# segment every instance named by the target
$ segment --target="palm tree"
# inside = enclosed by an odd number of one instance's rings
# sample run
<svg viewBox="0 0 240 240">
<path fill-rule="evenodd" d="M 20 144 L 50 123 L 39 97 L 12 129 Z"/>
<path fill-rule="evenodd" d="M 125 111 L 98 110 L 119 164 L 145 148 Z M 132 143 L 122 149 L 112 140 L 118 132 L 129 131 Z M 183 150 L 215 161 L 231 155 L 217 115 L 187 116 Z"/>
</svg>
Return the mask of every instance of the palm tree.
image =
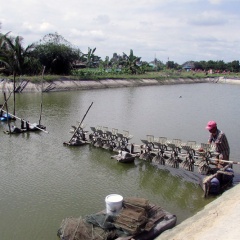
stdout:
<svg viewBox="0 0 240 240">
<path fill-rule="evenodd" d="M 6 38 L 9 33 L 9 32 L 5 34 L 1 34 L 0 32 L 0 62 L 3 66 L 5 61 L 6 60 L 5 55 L 7 49 L 6 44 L 5 38 Z"/>
<path fill-rule="evenodd" d="M 0 60 L 5 66 L 9 73 L 13 75 L 14 80 L 14 84 L 13 88 L 14 92 L 15 93 L 16 87 L 15 85 L 16 81 L 16 77 L 17 75 L 21 75 L 24 71 L 25 63 L 26 59 L 29 55 L 29 52 L 34 48 L 34 44 L 29 45 L 25 50 L 23 46 L 22 47 L 22 42 L 23 38 L 19 36 L 15 38 L 11 37 L 8 37 L 8 33 L 4 35 L 2 35 L 0 43 L 1 43 Z M 15 115 L 15 95 L 14 93 L 14 108 L 13 115 Z"/>
<path fill-rule="evenodd" d="M 13 38 L 5 36 L 6 48 L 5 54 L 6 60 L 5 62 L 6 66 L 9 70 L 9 72 L 16 76 L 17 75 L 21 75 L 24 71 L 24 70 L 26 59 L 29 55 L 29 52 L 33 50 L 34 46 L 34 44 L 29 45 L 25 50 L 23 46 L 22 47 L 22 42 L 23 38 L 19 36 L 18 36 L 15 38 Z"/>
</svg>

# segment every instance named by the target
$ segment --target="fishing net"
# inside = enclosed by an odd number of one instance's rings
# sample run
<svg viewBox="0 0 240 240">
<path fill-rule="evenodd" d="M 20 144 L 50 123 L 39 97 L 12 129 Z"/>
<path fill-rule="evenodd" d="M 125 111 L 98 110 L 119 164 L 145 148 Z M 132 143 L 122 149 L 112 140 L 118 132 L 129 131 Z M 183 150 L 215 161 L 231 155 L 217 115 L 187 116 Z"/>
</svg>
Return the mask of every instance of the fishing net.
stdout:
<svg viewBox="0 0 240 240">
<path fill-rule="evenodd" d="M 119 214 L 115 216 L 106 214 L 105 211 L 94 214 L 88 215 L 84 218 L 74 218 L 70 217 L 63 220 L 60 228 L 58 231 L 58 235 L 61 240 L 88 240 L 92 239 L 97 240 L 111 240 L 115 239 L 119 237 L 127 239 L 131 239 L 132 237 L 145 232 L 149 232 L 155 225 L 158 221 L 162 219 L 166 216 L 166 212 L 159 206 L 154 205 L 149 203 L 148 199 L 140 198 L 127 198 L 123 200 L 123 207 Z"/>
<path fill-rule="evenodd" d="M 63 221 L 59 230 L 58 231 L 58 237 L 62 240 L 97 240 L 112 239 L 116 236 L 115 231 L 109 231 L 102 228 L 96 225 L 95 225 L 88 223 L 85 219 L 79 218 L 67 218 Z"/>
<path fill-rule="evenodd" d="M 141 232 L 141 228 L 146 224 L 148 220 L 147 209 L 148 205 L 145 199 L 140 199 L 134 203 L 134 199 L 136 200 L 134 197 L 133 199 L 129 199 L 124 201 L 123 204 L 123 208 L 119 215 L 117 217 L 114 223 L 116 227 L 116 228 L 121 229 L 126 232 L 132 235 L 136 234 Z"/>
</svg>

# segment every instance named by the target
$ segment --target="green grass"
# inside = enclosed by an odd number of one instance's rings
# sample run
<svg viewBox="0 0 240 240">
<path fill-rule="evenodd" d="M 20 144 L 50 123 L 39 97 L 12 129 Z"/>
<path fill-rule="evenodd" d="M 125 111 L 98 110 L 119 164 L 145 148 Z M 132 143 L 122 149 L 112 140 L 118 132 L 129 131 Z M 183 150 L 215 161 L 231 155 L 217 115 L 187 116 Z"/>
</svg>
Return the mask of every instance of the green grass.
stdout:
<svg viewBox="0 0 240 240">
<path fill-rule="evenodd" d="M 206 78 L 213 77 L 211 78 L 224 76 L 230 78 L 240 78 L 240 73 L 220 74 L 207 74 L 200 72 L 200 73 L 181 71 L 182 72 L 171 70 L 157 71 L 147 72 L 143 74 L 138 74 L 134 75 L 122 73 L 104 73 L 99 71 L 93 70 L 87 70 L 85 74 L 79 75 L 70 75 L 66 76 L 60 75 L 44 75 L 43 80 L 49 82 L 60 80 L 64 81 L 71 80 L 93 80 L 98 81 L 96 80 L 111 79 L 154 79 L 158 80 L 177 79 L 197 79 Z M 42 75 L 35 76 L 21 76 L 16 78 L 16 81 L 20 81 L 25 80 L 35 83 L 41 83 L 42 79 Z M 13 76 L 7 77 L 1 77 L 9 79 L 13 81 Z"/>
</svg>

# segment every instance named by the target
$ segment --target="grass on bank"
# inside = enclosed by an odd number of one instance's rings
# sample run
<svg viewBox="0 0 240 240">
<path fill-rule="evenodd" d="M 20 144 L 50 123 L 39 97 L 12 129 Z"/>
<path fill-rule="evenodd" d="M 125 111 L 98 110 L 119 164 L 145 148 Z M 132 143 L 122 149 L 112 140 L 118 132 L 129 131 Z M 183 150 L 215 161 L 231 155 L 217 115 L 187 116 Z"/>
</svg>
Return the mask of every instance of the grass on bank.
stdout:
<svg viewBox="0 0 240 240">
<path fill-rule="evenodd" d="M 66 76 L 58 75 L 44 75 L 42 78 L 42 75 L 30 76 L 21 76 L 17 77 L 17 80 L 24 81 L 22 80 L 29 81 L 35 83 L 39 83 L 43 80 L 43 81 L 50 82 L 60 80 L 64 81 L 71 80 L 93 80 L 116 79 L 154 79 L 158 80 L 177 79 L 195 79 L 210 78 L 208 77 L 215 78 L 219 77 L 236 78 L 240 78 L 240 73 L 216 74 L 207 74 L 203 72 L 185 71 L 168 70 L 160 71 L 155 71 L 147 72 L 143 74 L 129 74 L 117 72 L 104 72 L 96 70 L 89 69 L 85 69 L 80 71 L 80 75 L 75 73 L 71 75 Z M 0 78 L 4 79 L 8 79 L 13 81 L 13 76 L 3 77 L 0 76 Z"/>
</svg>

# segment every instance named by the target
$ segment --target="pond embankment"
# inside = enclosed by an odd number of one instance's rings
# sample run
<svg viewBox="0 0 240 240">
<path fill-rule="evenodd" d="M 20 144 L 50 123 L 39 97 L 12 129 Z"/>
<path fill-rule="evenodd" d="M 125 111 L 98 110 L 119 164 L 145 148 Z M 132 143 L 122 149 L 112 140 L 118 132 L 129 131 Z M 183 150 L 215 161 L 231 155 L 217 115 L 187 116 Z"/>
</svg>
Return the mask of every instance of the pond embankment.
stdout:
<svg viewBox="0 0 240 240">
<path fill-rule="evenodd" d="M 232 79 L 224 77 L 214 78 L 190 79 L 191 78 L 185 79 L 180 78 L 178 79 L 166 79 L 162 80 L 152 79 L 116 79 L 94 80 L 72 80 L 66 77 L 62 77 L 57 80 L 53 81 L 44 81 L 42 85 L 40 82 L 36 83 L 26 80 L 16 81 L 16 87 L 18 92 L 39 92 L 43 89 L 44 92 L 69 91 L 84 90 L 99 89 L 108 88 L 131 87 L 151 86 L 156 85 L 164 85 L 183 84 L 206 83 L 208 82 L 217 83 L 240 84 L 240 79 Z M 13 81 L 6 79 L 0 79 L 0 91 L 9 92 L 13 90 Z"/>
<path fill-rule="evenodd" d="M 216 78 L 188 79 L 166 79 L 162 80 L 152 79 L 116 79 L 94 80 L 73 80 L 63 77 L 57 80 L 49 82 L 45 81 L 43 83 L 35 83 L 26 80 L 16 81 L 16 87 L 18 92 L 40 92 L 42 88 L 44 92 L 69 91 L 84 90 L 99 89 L 108 88 L 131 87 L 149 86 L 158 85 L 188 84 L 199 83 L 207 83 L 205 82 L 219 83 L 240 84 L 240 79 L 228 79 L 224 77 Z M 13 81 L 6 79 L 0 79 L 0 90 L 5 92 L 12 91 L 13 87 Z"/>
<path fill-rule="evenodd" d="M 235 240 L 239 239 L 240 233 L 239 223 L 240 219 L 240 186 L 239 184 L 224 193 L 218 198 L 206 206 L 199 212 L 195 215 L 193 217 L 189 218 L 173 228 L 162 233 L 156 240 L 186 240 L 184 239 L 193 240 L 204 240 L 208 239 L 215 240 L 224 240 L 228 239 Z"/>
<path fill-rule="evenodd" d="M 131 87 L 159 85 L 185 84 L 202 83 L 209 82 L 209 79 L 168 79 L 164 80 L 148 79 L 117 79 L 95 80 L 73 80 L 62 78 L 56 81 L 46 82 L 43 83 L 43 91 L 47 92 L 54 91 L 63 91 L 86 90 L 97 89 L 108 88 Z M 17 89 L 18 87 L 19 92 L 40 92 L 42 88 L 42 83 L 33 83 L 29 81 L 22 81 L 16 83 Z M 11 81 L 2 79 L 0 82 L 0 91 L 12 91 L 13 87 L 13 82 Z"/>
</svg>

